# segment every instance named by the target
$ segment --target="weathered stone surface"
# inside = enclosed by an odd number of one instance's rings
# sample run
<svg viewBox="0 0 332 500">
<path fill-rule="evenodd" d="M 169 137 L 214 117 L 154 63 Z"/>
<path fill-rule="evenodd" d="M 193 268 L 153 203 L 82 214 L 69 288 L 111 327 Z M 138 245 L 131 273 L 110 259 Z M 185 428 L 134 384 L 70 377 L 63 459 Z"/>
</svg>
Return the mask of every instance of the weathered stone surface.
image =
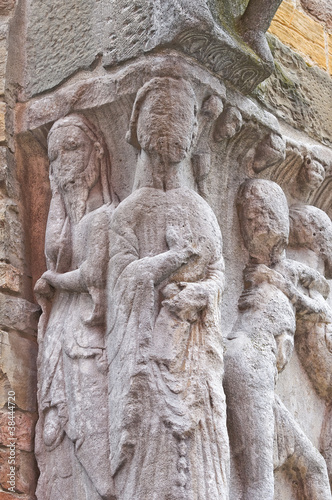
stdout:
<svg viewBox="0 0 332 500">
<path fill-rule="evenodd" d="M 20 411 L 16 407 L 14 412 L 15 418 L 15 429 L 14 434 L 17 449 L 28 452 L 33 452 L 34 448 L 34 429 L 36 421 L 36 416 L 33 414 Z M 8 413 L 7 408 L 0 411 L 0 441 L 3 446 L 8 446 L 12 440 L 13 436 L 11 427 L 8 426 Z"/>
<path fill-rule="evenodd" d="M 246 10 L 246 3 L 237 2 L 233 5 L 228 1 L 224 6 L 217 0 L 210 2 L 199 0 L 193 5 L 187 1 L 168 0 L 161 2 L 149 0 L 137 1 L 119 0 L 101 0 L 97 2 L 59 2 L 55 5 L 50 1 L 32 0 L 28 13 L 27 78 L 24 85 L 25 95 L 29 97 L 54 87 L 80 70 L 88 69 L 102 56 L 102 63 L 106 68 L 160 48 L 170 46 L 184 52 L 204 64 L 221 78 L 228 80 L 246 92 L 252 90 L 256 85 L 270 74 L 273 64 L 271 53 L 265 38 L 265 32 L 281 0 L 251 0 Z M 242 14 L 241 25 L 236 25 L 235 18 Z M 255 29 L 249 27 L 255 17 Z M 71 30 L 65 29 L 70 24 Z M 45 23 L 45 17 L 49 22 Z"/>
<path fill-rule="evenodd" d="M 23 232 L 21 222 L 18 215 L 18 206 L 12 199 L 2 198 L 0 201 L 0 261 L 9 262 L 15 267 L 22 270 L 23 264 L 22 262 L 23 258 Z"/>
<path fill-rule="evenodd" d="M 6 138 L 5 131 L 5 118 L 6 108 L 6 104 L 2 102 L 0 102 L 0 142 L 4 142 Z"/>
<path fill-rule="evenodd" d="M 0 261 L 0 290 L 7 291 L 15 292 L 19 292 L 21 287 L 21 281 L 22 273 L 17 269 L 11 265 Z"/>
<path fill-rule="evenodd" d="M 291 125 L 296 129 L 303 130 L 310 136 L 328 146 L 332 145 L 332 126 L 330 118 L 332 111 L 332 102 L 330 98 L 332 91 L 332 81 L 328 74 L 318 68 L 308 66 L 301 57 L 278 41 L 274 36 L 270 40 L 276 63 L 276 70 L 272 76 L 259 86 L 255 94 L 261 103 L 277 116 Z"/>
<path fill-rule="evenodd" d="M 0 15 L 3 15 L 9 13 L 13 8 L 15 4 L 15 0 L 0 0 Z"/>
<path fill-rule="evenodd" d="M 15 494 L 22 494 L 33 495 L 37 479 L 37 474 L 34 457 L 32 453 L 28 453 L 15 449 Z M 10 468 L 11 464 L 8 463 L 9 453 L 9 448 L 1 447 L 0 450 L 0 484 L 3 489 L 9 489 L 10 485 L 8 480 L 9 476 L 8 475 L 12 472 Z M 0 500 L 1 498 L 1 492 L 0 494 Z M 24 495 L 23 498 L 27 498 Z M 7 498 L 13 498 L 12 496 Z"/>
<path fill-rule="evenodd" d="M 4 18 L 0 22 L 0 96 L 4 94 L 5 86 L 5 75 L 7 59 L 7 41 L 8 23 L 8 19 Z M 0 13 L 1 11 L 1 4 L 0 6 Z"/>
<path fill-rule="evenodd" d="M 22 337 L 21 335 L 13 331 L 9 332 L 1 331 L 1 358 L 0 362 L 1 376 L 1 397 L 0 404 L 2 408 L 7 403 L 8 397 L 8 391 L 15 391 L 15 402 L 18 408 L 23 410 L 32 412 L 36 411 L 36 369 L 37 347 L 35 342 Z M 24 317 L 19 320 L 24 322 Z M 0 309 L 3 317 L 3 310 Z"/>
<path fill-rule="evenodd" d="M 55 3 L 51 0 L 47 1 L 41 0 L 34 0 L 30 3 L 28 15 L 28 35 L 26 48 L 29 79 L 26 83 L 25 92 L 29 94 L 35 94 L 52 88 L 71 75 L 83 68 L 88 68 L 94 61 L 99 51 L 98 43 L 94 35 L 96 26 L 94 21 L 95 11 L 99 9 L 101 2 L 95 2 L 91 0 L 60 0 Z"/>
<path fill-rule="evenodd" d="M 318 64 L 322 68 L 327 69 L 327 63 L 324 27 L 307 15 L 297 9 L 295 4 L 290 0 L 284 0 L 272 23 L 269 31 L 280 39 L 284 43 L 296 49 L 296 51 L 303 54 L 305 58 L 311 60 L 314 64 Z"/>
<path fill-rule="evenodd" d="M 40 308 L 35 304 L 33 304 L 21 298 L 8 296 L 3 293 L 0 293 L 0 314 L 1 320 L 0 327 L 10 329 L 15 329 L 21 332 L 30 334 L 31 335 L 36 335 L 37 325 L 40 313 Z"/>
<path fill-rule="evenodd" d="M 324 22 L 329 29 L 332 29 L 332 6 L 329 0 L 301 0 L 301 4 L 304 9 L 313 16 L 317 19 Z"/>
</svg>

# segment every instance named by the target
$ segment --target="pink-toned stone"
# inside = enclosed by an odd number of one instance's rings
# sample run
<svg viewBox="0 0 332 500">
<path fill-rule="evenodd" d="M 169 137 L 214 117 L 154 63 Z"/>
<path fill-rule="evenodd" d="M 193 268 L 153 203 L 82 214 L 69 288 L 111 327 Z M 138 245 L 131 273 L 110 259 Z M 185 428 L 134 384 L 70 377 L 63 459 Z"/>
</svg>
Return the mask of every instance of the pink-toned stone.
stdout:
<svg viewBox="0 0 332 500">
<path fill-rule="evenodd" d="M 330 0 L 301 0 L 301 4 L 304 9 L 310 14 L 317 19 L 324 22 L 330 30 L 332 27 L 332 4 Z"/>
<path fill-rule="evenodd" d="M 20 291 L 20 286 L 22 273 L 18 269 L 11 265 L 4 262 L 0 262 L 0 289 L 7 291 L 18 292 Z"/>
<path fill-rule="evenodd" d="M 15 453 L 15 465 L 8 464 L 9 452 L 9 448 L 1 448 L 0 453 L 0 484 L 3 489 L 9 489 L 10 485 L 8 482 L 8 475 L 12 472 L 9 466 L 15 467 L 15 492 L 30 495 L 32 495 L 34 491 L 36 483 L 37 475 L 34 457 L 32 453 L 28 453 L 22 452 L 16 448 Z"/>
<path fill-rule="evenodd" d="M 15 423 L 14 436 L 16 439 L 16 444 L 18 449 L 29 452 L 33 451 L 34 441 L 34 428 L 36 419 L 34 415 L 30 413 L 26 413 L 16 410 L 14 414 L 15 416 Z M 0 411 L 0 443 L 4 446 L 8 446 L 13 437 L 11 429 L 8 425 L 8 412 L 6 408 Z"/>
<path fill-rule="evenodd" d="M 15 391 L 15 400 L 17 407 L 23 410 L 34 412 L 36 408 L 36 365 L 37 347 L 35 342 L 25 338 L 15 331 L 8 333 L 0 330 L 0 345 L 1 349 L 0 364 L 0 407 L 2 407 L 7 403 L 8 395 L 8 390 Z"/>
<path fill-rule="evenodd" d="M 10 12 L 13 8 L 15 4 L 15 0 L 0 0 L 0 15 L 2 15 Z"/>
</svg>

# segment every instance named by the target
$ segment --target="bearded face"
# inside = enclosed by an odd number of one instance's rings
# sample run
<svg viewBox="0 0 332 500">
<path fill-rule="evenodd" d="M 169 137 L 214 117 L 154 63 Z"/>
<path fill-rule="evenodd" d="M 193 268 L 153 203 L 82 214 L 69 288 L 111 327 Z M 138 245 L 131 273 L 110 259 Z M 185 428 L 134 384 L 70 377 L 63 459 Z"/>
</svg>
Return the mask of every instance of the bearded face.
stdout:
<svg viewBox="0 0 332 500">
<path fill-rule="evenodd" d="M 69 187 L 77 184 L 83 173 L 88 166 L 93 146 L 91 141 L 81 129 L 73 125 L 70 125 L 65 127 L 61 127 L 53 131 L 49 138 L 48 148 L 51 172 L 58 186 L 64 190 Z"/>
</svg>

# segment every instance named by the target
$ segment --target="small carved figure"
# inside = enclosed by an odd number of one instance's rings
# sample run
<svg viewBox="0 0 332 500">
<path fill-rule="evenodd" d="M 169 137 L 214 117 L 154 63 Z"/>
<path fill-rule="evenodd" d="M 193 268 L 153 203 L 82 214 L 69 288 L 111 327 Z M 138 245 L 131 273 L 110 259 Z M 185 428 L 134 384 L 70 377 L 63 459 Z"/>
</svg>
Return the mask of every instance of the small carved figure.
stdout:
<svg viewBox="0 0 332 500">
<path fill-rule="evenodd" d="M 327 407 L 321 437 L 321 451 L 327 462 L 331 485 L 332 483 L 332 454 L 331 450 L 332 442 L 332 310 L 326 302 L 328 310 L 325 317 L 311 315 L 310 320 L 299 319 L 297 323 L 296 340 L 296 347 L 300 360 L 308 375 L 318 395 L 326 401 Z M 290 236 L 288 256 L 309 266 L 320 273 L 328 279 L 332 279 L 332 222 L 325 212 L 313 206 L 298 204 L 290 207 Z M 329 286 L 322 290 L 310 290 L 310 294 L 320 294 L 321 298 L 326 299 L 330 291 Z"/>
<path fill-rule="evenodd" d="M 238 28 L 244 40 L 261 58 L 265 62 L 273 66 L 273 58 L 269 47 L 265 35 L 276 12 L 283 0 L 249 0 L 248 5 L 243 15 L 238 22 Z"/>
<path fill-rule="evenodd" d="M 158 497 L 163 500 L 227 499 L 229 459 L 225 400 L 222 386 L 223 354 L 219 312 L 223 283 L 222 239 L 217 221 L 210 207 L 196 192 L 186 187 L 183 166 L 190 161 L 189 155 L 196 128 L 196 100 L 192 88 L 186 80 L 163 77 L 150 80 L 138 92 L 131 117 L 128 141 L 139 150 L 135 189 L 115 210 L 111 225 L 112 243 L 109 271 L 109 296 L 108 337 L 111 466 L 118 500 L 152 500 Z"/>
<path fill-rule="evenodd" d="M 293 352 L 296 317 L 309 318 L 313 317 L 325 318 L 329 311 L 323 297 L 328 287 L 325 278 L 309 267 L 286 258 L 284 253 L 288 242 L 289 226 L 289 214 L 286 198 L 280 187 L 271 181 L 254 179 L 246 182 L 241 186 L 238 197 L 238 209 L 243 239 L 250 256 L 250 261 L 244 272 L 245 288 L 239 300 L 239 317 L 229 338 L 225 360 L 225 387 L 229 420 L 230 441 L 243 484 L 243 500 L 274 500 L 274 467 L 286 466 L 290 475 L 294 469 L 302 486 L 300 498 L 308 500 L 316 498 L 329 500 L 331 496 L 326 467 L 323 457 L 316 450 L 279 399 L 274 394 L 275 380 L 278 372 L 284 369 Z"/>
<path fill-rule="evenodd" d="M 109 465 L 109 452 L 107 428 L 108 418 L 105 402 L 107 398 L 107 366 L 104 341 L 105 329 L 105 279 L 108 260 L 108 215 L 110 211 L 111 194 L 108 180 L 109 170 L 106 146 L 101 135 L 85 117 L 73 114 L 55 122 L 48 135 L 48 148 L 52 197 L 47 224 L 45 248 L 48 268 L 36 284 L 35 292 L 43 309 L 43 315 L 39 326 L 38 391 L 39 417 L 36 432 L 36 454 L 41 473 L 36 496 L 41 500 L 61 500 L 77 498 L 89 500 L 110 500 L 113 496 L 113 488 Z"/>
</svg>

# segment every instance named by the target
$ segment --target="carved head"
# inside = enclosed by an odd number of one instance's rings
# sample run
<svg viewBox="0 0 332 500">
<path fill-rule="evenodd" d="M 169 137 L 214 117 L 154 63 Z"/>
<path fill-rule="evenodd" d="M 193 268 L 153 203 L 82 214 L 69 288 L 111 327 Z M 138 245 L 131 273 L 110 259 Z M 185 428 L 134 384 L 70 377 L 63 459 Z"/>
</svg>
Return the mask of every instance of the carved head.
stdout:
<svg viewBox="0 0 332 500">
<path fill-rule="evenodd" d="M 290 236 L 289 240 L 290 246 L 297 248 L 306 248 L 310 250 L 323 260 L 325 267 L 325 275 L 327 279 L 332 279 L 332 221 L 326 213 L 318 208 L 313 206 L 300 204 L 294 205 L 290 208 Z"/>
<path fill-rule="evenodd" d="M 75 114 L 71 114 L 55 122 L 48 135 L 48 152 L 50 163 L 50 179 L 64 192 L 69 189 L 83 184 L 89 191 L 100 178 L 101 180 L 104 202 L 106 203 L 110 201 L 110 192 L 108 180 L 109 169 L 105 146 L 103 137 L 87 119 L 83 115 Z"/>
<path fill-rule="evenodd" d="M 218 142 L 224 139 L 229 139 L 235 136 L 241 129 L 243 124 L 243 120 L 242 115 L 240 111 L 237 107 L 229 105 L 231 106 L 227 106 L 219 116 L 216 122 L 214 130 L 214 140 Z"/>
<path fill-rule="evenodd" d="M 302 164 L 297 178 L 300 188 L 304 188 L 308 189 L 312 191 L 319 188 L 323 182 L 325 178 L 325 169 L 323 165 L 318 160 L 307 155 L 304 159 Z"/>
<path fill-rule="evenodd" d="M 255 262 L 269 265 L 280 260 L 288 243 L 289 225 L 289 212 L 286 198 L 281 188 L 275 183 L 271 181 L 260 179 L 252 179 L 244 182 L 240 187 L 237 199 L 237 205 L 242 237 L 245 245 L 249 252 L 250 256 Z"/>
<path fill-rule="evenodd" d="M 189 83 L 185 80 L 166 77 L 156 77 L 149 81 L 138 91 L 131 116 L 129 131 L 127 137 L 128 142 L 139 149 L 143 149 L 151 155 L 158 155 L 167 163 L 179 163 L 187 156 L 191 147 L 197 126 L 197 105 L 195 95 Z"/>
</svg>

